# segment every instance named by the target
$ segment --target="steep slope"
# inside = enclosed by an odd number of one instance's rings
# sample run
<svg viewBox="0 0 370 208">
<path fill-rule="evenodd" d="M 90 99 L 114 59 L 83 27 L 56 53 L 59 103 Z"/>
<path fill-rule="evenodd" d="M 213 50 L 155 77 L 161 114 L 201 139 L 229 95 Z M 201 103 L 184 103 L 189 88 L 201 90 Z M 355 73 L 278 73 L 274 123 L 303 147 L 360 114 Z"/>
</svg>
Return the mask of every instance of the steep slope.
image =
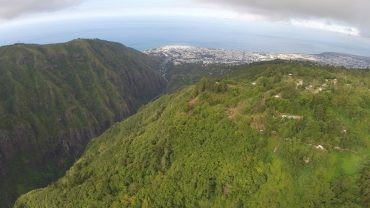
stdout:
<svg viewBox="0 0 370 208">
<path fill-rule="evenodd" d="M 45 188 L 29 192 L 17 200 L 15 207 L 48 207 L 228 207 L 369 207 L 370 199 L 370 92 L 370 71 L 348 71 L 325 68 L 298 63 L 274 62 L 241 67 L 228 77 L 221 80 L 204 79 L 194 86 L 188 87 L 175 94 L 165 96 L 144 107 L 137 114 L 114 126 L 90 143 L 85 152 L 63 178 Z"/>
<path fill-rule="evenodd" d="M 35 188 L 44 186 L 53 180 L 63 175 L 70 166 L 83 150 L 90 139 L 100 134 L 114 123 L 136 112 L 139 107 L 159 95 L 165 87 L 165 83 L 154 69 L 152 61 L 146 55 L 117 43 L 98 40 L 75 40 L 64 44 L 42 45 L 31 45 L 19 44 L 0 48 L 0 207 L 11 206 L 19 195 Z"/>
</svg>

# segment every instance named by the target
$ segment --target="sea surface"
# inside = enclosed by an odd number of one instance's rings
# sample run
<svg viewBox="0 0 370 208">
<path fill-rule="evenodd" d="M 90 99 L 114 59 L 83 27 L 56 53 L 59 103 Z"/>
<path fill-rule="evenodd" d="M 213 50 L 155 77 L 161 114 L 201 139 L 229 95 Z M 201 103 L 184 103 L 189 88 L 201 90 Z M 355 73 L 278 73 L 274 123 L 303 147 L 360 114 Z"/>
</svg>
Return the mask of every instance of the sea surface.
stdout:
<svg viewBox="0 0 370 208">
<path fill-rule="evenodd" d="M 96 18 L 73 20 L 66 20 L 50 22 L 9 25 L 0 25 L 0 45 L 7 45 L 17 43 L 37 43 L 42 44 L 63 42 L 78 38 L 98 38 L 107 40 L 120 42 L 130 47 L 140 50 L 158 47 L 171 44 L 179 44 L 203 47 L 232 49 L 262 52 L 295 53 L 315 54 L 325 52 L 336 52 L 366 56 L 370 56 L 370 39 L 346 35 L 301 27 L 293 26 L 283 23 L 251 22 L 232 19 L 212 18 L 180 17 L 156 16 L 137 17 L 133 16 L 123 16 L 119 17 L 114 17 Z"/>
</svg>

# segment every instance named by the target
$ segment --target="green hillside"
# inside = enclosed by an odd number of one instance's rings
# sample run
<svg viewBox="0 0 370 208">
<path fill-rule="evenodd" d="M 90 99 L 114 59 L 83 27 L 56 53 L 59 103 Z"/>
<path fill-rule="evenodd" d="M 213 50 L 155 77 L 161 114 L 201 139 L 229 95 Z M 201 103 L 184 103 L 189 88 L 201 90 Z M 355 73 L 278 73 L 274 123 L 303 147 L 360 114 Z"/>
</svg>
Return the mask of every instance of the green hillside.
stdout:
<svg viewBox="0 0 370 208">
<path fill-rule="evenodd" d="M 353 208 L 370 207 L 370 71 L 344 70 L 299 63 L 274 62 L 240 67 L 229 76 L 220 80 L 203 79 L 197 84 L 170 95 L 166 95 L 141 109 L 137 114 L 111 128 L 102 135 L 90 142 L 82 157 L 76 162 L 63 178 L 43 189 L 31 191 L 17 200 L 15 207 L 23 208 L 98 207 L 295 207 L 349 207 Z"/>
<path fill-rule="evenodd" d="M 12 206 L 16 198 L 32 189 L 45 186 L 54 180 L 64 175 L 66 171 L 81 154 L 89 140 L 100 134 L 114 123 L 133 114 L 143 104 L 148 102 L 159 95 L 165 87 L 165 83 L 155 71 L 151 59 L 139 52 L 117 43 L 98 40 L 75 40 L 67 43 L 48 45 L 30 45 L 22 44 L 0 47 L 0 207 L 8 207 Z"/>
<path fill-rule="evenodd" d="M 164 76 L 168 81 L 167 92 L 174 92 L 179 89 L 186 85 L 194 84 L 199 81 L 203 77 L 218 78 L 226 75 L 238 68 L 234 67 L 230 67 L 229 65 L 215 64 L 210 65 L 198 64 L 183 64 L 175 65 L 170 63 L 165 66 L 165 70 Z"/>
</svg>

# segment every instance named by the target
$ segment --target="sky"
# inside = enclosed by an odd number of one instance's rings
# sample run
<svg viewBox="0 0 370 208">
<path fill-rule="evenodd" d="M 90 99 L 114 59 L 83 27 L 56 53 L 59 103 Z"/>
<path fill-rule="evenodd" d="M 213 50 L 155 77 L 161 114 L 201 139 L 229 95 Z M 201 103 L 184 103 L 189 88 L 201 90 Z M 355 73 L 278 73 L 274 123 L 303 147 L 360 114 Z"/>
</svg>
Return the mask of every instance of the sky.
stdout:
<svg viewBox="0 0 370 208">
<path fill-rule="evenodd" d="M 329 47 L 319 47 L 311 52 L 317 52 L 331 50 L 369 56 L 370 40 L 370 12 L 367 11 L 370 6 L 370 0 L 323 0 L 317 1 L 307 0 L 178 0 L 51 0 L 0 0 L 0 44 L 11 44 L 15 42 L 28 42 L 45 43 L 80 37 L 87 33 L 77 31 L 79 27 L 90 31 L 89 36 L 94 37 L 94 24 L 82 21 L 92 19 L 103 24 L 108 24 L 118 19 L 126 23 L 134 17 L 139 21 L 143 28 L 137 32 L 145 32 L 146 23 L 156 18 L 158 24 L 169 21 L 178 20 L 180 24 L 186 24 L 186 18 L 195 25 L 207 25 L 207 20 L 211 21 L 215 28 L 221 25 L 234 25 L 240 28 L 228 28 L 240 35 L 250 36 L 252 32 L 264 36 L 286 36 L 283 38 L 291 38 L 293 43 L 298 38 L 303 37 L 315 44 L 319 42 L 323 43 L 337 41 Z M 293 37 L 278 28 L 283 28 L 297 34 Z M 58 28 L 52 26 L 63 24 L 66 30 L 65 34 Z M 111 37 L 96 30 L 96 37 Z M 115 33 L 125 32 L 123 22 Z M 44 38 L 57 32 L 60 38 Z M 310 50 L 297 48 L 297 52 L 310 52 Z M 245 49 L 259 50 L 257 46 Z M 159 25 L 162 31 L 166 29 L 163 25 Z M 281 47 L 280 51 L 289 51 L 293 48 L 285 50 Z M 97 29 L 105 26 L 96 24 Z M 82 27 L 80 24 L 89 25 L 89 27 Z M 35 32 L 32 28 L 37 28 L 39 32 Z M 182 38 L 178 38 L 179 42 L 184 42 Z M 168 43 L 175 43 L 177 40 L 172 40 Z M 353 42 L 355 47 L 351 46 L 349 42 Z M 190 35 L 196 35 L 196 30 Z M 341 49 L 336 47 L 342 44 Z M 219 25 L 214 21 L 219 20 Z M 69 32 L 77 37 L 72 37 Z M 193 22 L 199 19 L 199 23 Z M 165 44 L 166 40 L 160 43 Z M 24 28 L 29 28 L 28 32 Z M 250 33 L 245 33 L 246 29 Z M 103 28 L 112 30 L 112 28 Z"/>
</svg>

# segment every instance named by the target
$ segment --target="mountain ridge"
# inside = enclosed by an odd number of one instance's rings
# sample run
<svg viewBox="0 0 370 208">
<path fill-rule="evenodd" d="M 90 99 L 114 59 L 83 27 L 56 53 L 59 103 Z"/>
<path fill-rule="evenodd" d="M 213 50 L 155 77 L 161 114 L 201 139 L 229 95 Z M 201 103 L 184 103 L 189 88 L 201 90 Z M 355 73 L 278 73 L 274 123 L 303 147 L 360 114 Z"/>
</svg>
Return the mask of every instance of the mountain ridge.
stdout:
<svg viewBox="0 0 370 208">
<path fill-rule="evenodd" d="M 347 70 L 289 61 L 275 61 L 238 67 L 224 77 L 213 79 L 205 78 L 193 85 L 164 96 L 145 106 L 136 114 L 124 121 L 117 124 L 89 144 L 84 154 L 62 178 L 45 188 L 34 190 L 24 195 L 17 200 L 15 207 L 113 207 L 291 207 L 368 207 L 370 202 L 369 189 L 370 168 L 369 157 L 370 139 L 367 125 L 370 117 L 369 70 Z"/>
<path fill-rule="evenodd" d="M 0 47 L 0 176 L 0 207 L 10 206 L 17 196 L 33 188 L 43 186 L 63 175 L 65 170 L 77 159 L 90 139 L 99 135 L 114 123 L 123 119 L 136 112 L 139 107 L 161 94 L 166 84 L 155 69 L 156 64 L 145 54 L 117 43 L 95 39 L 78 39 L 66 43 L 45 45 L 27 44 L 18 44 L 10 46 Z"/>
</svg>

